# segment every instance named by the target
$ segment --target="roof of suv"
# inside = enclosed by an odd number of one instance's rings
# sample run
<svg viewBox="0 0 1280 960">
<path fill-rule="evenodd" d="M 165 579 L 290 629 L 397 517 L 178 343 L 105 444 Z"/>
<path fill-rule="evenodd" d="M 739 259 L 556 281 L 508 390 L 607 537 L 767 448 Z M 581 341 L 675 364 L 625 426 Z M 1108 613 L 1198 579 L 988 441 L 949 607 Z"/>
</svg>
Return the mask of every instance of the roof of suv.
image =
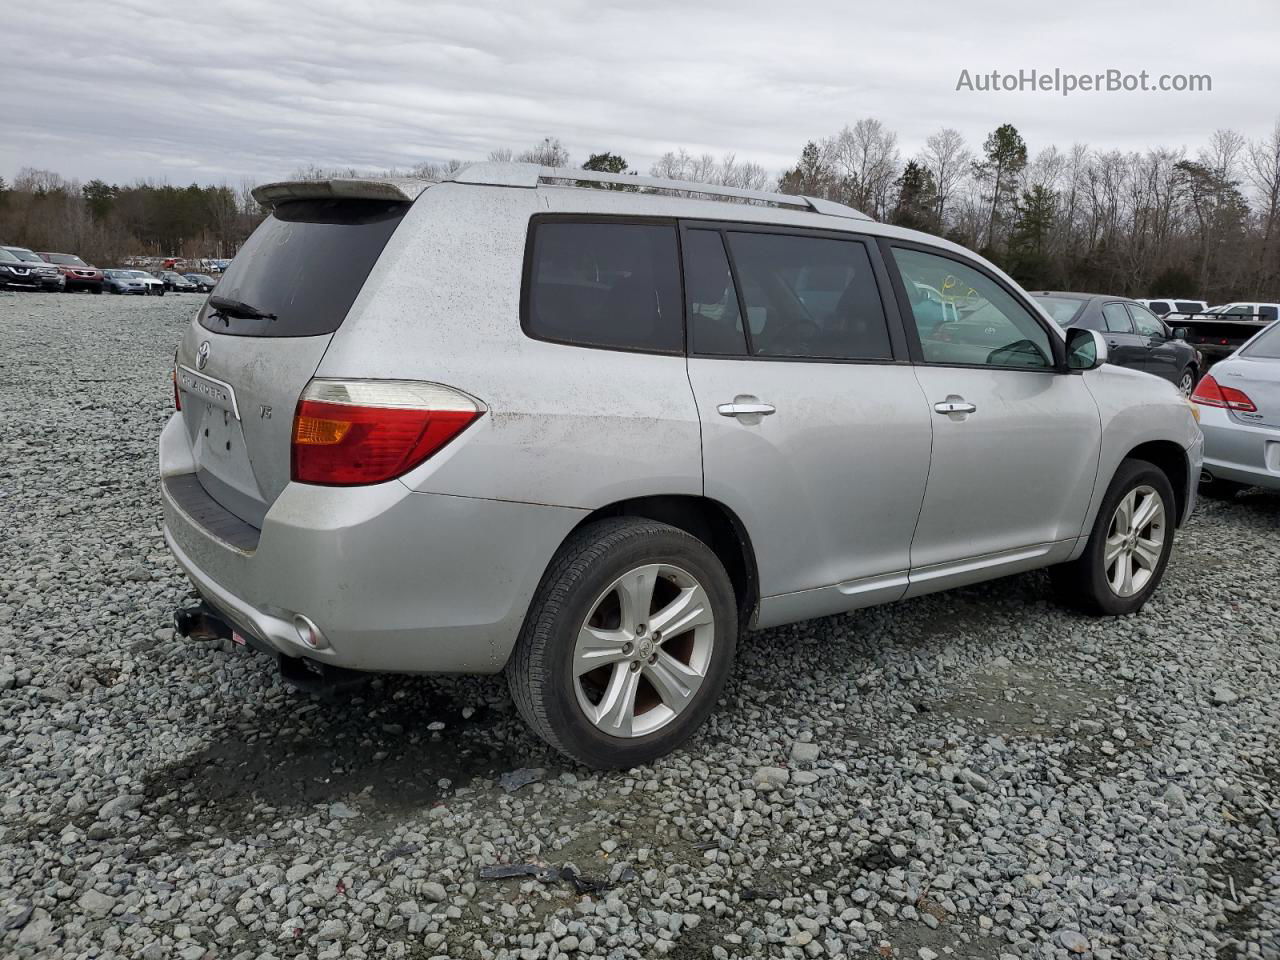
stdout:
<svg viewBox="0 0 1280 960">
<path fill-rule="evenodd" d="M 413 201 L 433 183 L 447 182 L 535 189 L 544 185 L 576 186 L 598 183 L 640 188 L 639 192 L 660 191 L 666 193 L 751 201 L 777 206 L 793 207 L 828 216 L 870 220 L 865 214 L 843 204 L 822 198 L 784 194 L 688 181 L 521 163 L 486 162 L 467 165 L 440 181 L 397 177 L 287 181 L 265 184 L 252 191 L 256 200 L 270 204 L 291 199 L 327 198 L 374 199 Z"/>
</svg>

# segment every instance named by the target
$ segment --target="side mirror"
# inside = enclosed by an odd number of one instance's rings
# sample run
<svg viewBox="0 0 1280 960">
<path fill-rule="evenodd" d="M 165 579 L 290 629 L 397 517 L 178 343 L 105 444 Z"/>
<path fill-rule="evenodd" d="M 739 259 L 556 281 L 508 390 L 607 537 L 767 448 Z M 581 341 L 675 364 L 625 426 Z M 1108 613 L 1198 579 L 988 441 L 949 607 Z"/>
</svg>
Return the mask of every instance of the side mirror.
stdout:
<svg viewBox="0 0 1280 960">
<path fill-rule="evenodd" d="M 1095 369 L 1108 362 L 1108 349 L 1105 339 L 1098 331 L 1080 328 L 1068 328 L 1066 339 L 1067 360 L 1069 369 L 1082 371 Z"/>
<path fill-rule="evenodd" d="M 1172 338 L 1180 340 L 1186 340 L 1189 333 L 1188 327 L 1183 326 L 1173 328 L 1172 333 Z"/>
</svg>

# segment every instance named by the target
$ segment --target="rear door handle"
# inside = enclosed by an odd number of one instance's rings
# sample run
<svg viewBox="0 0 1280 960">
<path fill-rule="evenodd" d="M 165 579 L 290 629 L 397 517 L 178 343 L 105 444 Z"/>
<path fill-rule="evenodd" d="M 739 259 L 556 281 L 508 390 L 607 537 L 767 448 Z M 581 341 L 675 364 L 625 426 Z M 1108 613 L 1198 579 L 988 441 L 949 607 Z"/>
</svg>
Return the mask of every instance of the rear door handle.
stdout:
<svg viewBox="0 0 1280 960">
<path fill-rule="evenodd" d="M 776 412 L 776 408 L 771 404 L 755 401 L 737 401 L 718 405 L 717 411 L 721 416 L 730 417 L 747 416 L 751 415 L 762 416 L 770 415 Z"/>
<path fill-rule="evenodd" d="M 934 408 L 937 413 L 944 414 L 967 414 L 976 412 L 977 406 L 960 398 L 950 398 L 946 401 L 935 403 Z"/>
</svg>

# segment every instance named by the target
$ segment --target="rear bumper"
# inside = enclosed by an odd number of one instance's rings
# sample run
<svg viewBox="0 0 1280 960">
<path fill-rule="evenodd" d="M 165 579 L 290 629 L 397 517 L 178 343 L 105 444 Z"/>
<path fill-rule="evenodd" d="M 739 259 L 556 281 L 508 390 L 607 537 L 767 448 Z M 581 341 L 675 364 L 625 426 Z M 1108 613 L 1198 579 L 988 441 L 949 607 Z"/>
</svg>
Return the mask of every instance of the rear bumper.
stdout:
<svg viewBox="0 0 1280 960">
<path fill-rule="evenodd" d="M 1233 419 L 1226 410 L 1201 406 L 1201 427 L 1205 440 L 1204 470 L 1215 478 L 1280 490 L 1280 429 L 1243 424 Z"/>
<path fill-rule="evenodd" d="M 174 556 L 202 596 L 236 628 L 280 653 L 358 670 L 418 673 L 454 672 L 492 673 L 504 667 L 546 564 L 584 512 L 566 508 L 413 492 L 398 480 L 370 487 L 336 488 L 289 484 L 269 509 L 253 549 L 234 547 L 192 516 L 191 502 L 182 504 L 163 486 L 165 539 Z M 173 477 L 191 473 L 190 450 L 180 417 L 173 417 L 163 433 L 160 448 L 162 475 Z M 320 628 L 328 645 L 318 650 L 303 644 L 293 623 L 300 614 Z"/>
</svg>

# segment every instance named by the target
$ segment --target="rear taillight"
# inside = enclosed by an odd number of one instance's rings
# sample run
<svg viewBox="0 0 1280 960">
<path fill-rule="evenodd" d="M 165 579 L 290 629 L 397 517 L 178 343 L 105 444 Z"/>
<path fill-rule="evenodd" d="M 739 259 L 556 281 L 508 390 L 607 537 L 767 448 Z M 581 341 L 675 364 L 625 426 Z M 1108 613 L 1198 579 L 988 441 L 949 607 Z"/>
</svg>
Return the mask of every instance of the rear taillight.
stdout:
<svg viewBox="0 0 1280 960">
<path fill-rule="evenodd" d="M 401 476 L 439 451 L 481 416 L 485 408 L 475 399 L 448 386 L 413 381 L 311 380 L 299 400 L 292 429 L 291 477 L 295 482 L 334 486 L 350 486 L 380 483 Z"/>
<path fill-rule="evenodd" d="M 1231 387 L 1220 385 L 1213 376 L 1206 374 L 1190 397 L 1193 402 L 1206 406 L 1224 408 L 1240 412 L 1256 412 L 1256 406 L 1244 391 Z"/>
</svg>

